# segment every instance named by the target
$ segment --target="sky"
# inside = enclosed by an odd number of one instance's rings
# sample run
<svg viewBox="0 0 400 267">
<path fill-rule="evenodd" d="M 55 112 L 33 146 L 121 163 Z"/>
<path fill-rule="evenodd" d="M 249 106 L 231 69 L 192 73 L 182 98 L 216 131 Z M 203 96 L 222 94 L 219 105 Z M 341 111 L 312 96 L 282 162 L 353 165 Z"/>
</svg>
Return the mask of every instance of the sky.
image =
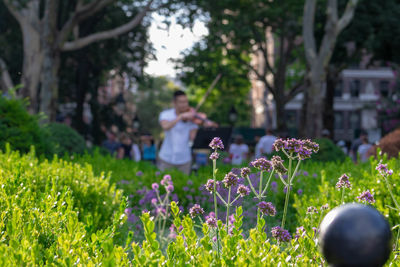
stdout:
<svg viewBox="0 0 400 267">
<path fill-rule="evenodd" d="M 176 76 L 176 72 L 173 67 L 174 67 L 173 63 L 168 61 L 171 58 L 176 59 L 182 56 L 179 54 L 184 50 L 193 46 L 194 43 L 199 40 L 208 33 L 206 26 L 201 21 L 196 21 L 194 25 L 193 32 L 191 32 L 189 28 L 184 29 L 173 20 L 170 27 L 169 31 L 165 30 L 165 26 L 161 23 L 162 19 L 158 14 L 152 14 L 153 21 L 150 27 L 149 32 L 150 41 L 153 43 L 157 60 L 151 60 L 145 70 L 146 73 L 157 76 L 166 75 L 172 77 L 172 78 Z"/>
</svg>

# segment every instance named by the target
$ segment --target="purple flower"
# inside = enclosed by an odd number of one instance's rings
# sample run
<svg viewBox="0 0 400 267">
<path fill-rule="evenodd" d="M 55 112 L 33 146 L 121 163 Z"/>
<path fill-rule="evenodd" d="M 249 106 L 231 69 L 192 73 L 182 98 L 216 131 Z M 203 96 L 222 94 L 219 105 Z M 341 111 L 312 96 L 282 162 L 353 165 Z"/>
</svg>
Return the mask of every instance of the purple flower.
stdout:
<svg viewBox="0 0 400 267">
<path fill-rule="evenodd" d="M 283 161 L 280 156 L 273 156 L 271 160 L 272 166 L 275 171 L 280 174 L 283 175 L 287 172 L 287 169 L 284 167 L 283 162 Z"/>
<path fill-rule="evenodd" d="M 238 194 L 242 197 L 249 195 L 250 191 L 250 189 L 246 186 L 242 184 L 238 186 L 237 193 Z"/>
<path fill-rule="evenodd" d="M 318 177 L 318 176 L 315 172 L 313 175 L 314 178 Z"/>
<path fill-rule="evenodd" d="M 151 200 L 151 204 L 156 205 L 157 204 L 157 200 L 158 199 L 154 198 Z"/>
<path fill-rule="evenodd" d="M 298 195 L 302 195 L 303 191 L 302 189 L 298 189 L 297 193 Z"/>
<path fill-rule="evenodd" d="M 304 237 L 306 234 L 305 228 L 302 226 L 298 227 L 297 226 L 296 231 L 295 238 L 298 239 L 300 237 Z"/>
<path fill-rule="evenodd" d="M 127 215 L 131 214 L 132 210 L 132 208 L 126 208 L 124 211 L 126 215 Z"/>
<path fill-rule="evenodd" d="M 166 191 L 169 192 L 169 193 L 174 191 L 174 186 L 171 184 L 170 184 L 166 187 Z"/>
<path fill-rule="evenodd" d="M 270 171 L 272 169 L 272 165 L 270 161 L 269 161 L 264 158 L 260 158 L 251 162 L 251 165 L 256 168 L 262 171 Z"/>
<path fill-rule="evenodd" d="M 221 139 L 218 137 L 214 137 L 210 143 L 209 145 L 212 149 L 217 150 L 215 149 L 219 149 L 223 150 L 224 148 L 224 146 Z"/>
<path fill-rule="evenodd" d="M 160 172 L 158 171 L 157 170 L 155 174 L 156 176 L 160 175 Z"/>
<path fill-rule="evenodd" d="M 165 186 L 165 187 L 172 183 L 172 180 L 170 175 L 168 174 L 166 175 L 164 175 L 164 176 L 160 183 L 161 183 L 161 185 Z"/>
<path fill-rule="evenodd" d="M 222 182 L 224 183 L 225 187 L 229 188 L 229 187 L 237 185 L 238 181 L 238 176 L 232 172 L 228 172 L 230 173 L 226 174 Z"/>
<path fill-rule="evenodd" d="M 184 189 L 182 190 L 186 192 L 189 191 L 189 187 L 185 186 L 181 189 Z"/>
<path fill-rule="evenodd" d="M 136 176 L 140 176 L 139 177 L 143 175 L 143 172 L 142 171 L 138 171 L 136 174 Z"/>
<path fill-rule="evenodd" d="M 387 174 L 387 175 L 391 175 L 393 174 L 393 170 L 389 170 L 387 167 L 387 164 L 382 164 L 382 162 L 379 162 L 379 163 L 376 168 L 376 171 L 377 169 L 382 176 L 383 176 Z"/>
<path fill-rule="evenodd" d="M 308 176 L 309 175 L 307 171 L 304 171 L 303 174 L 304 176 Z"/>
<path fill-rule="evenodd" d="M 209 179 L 206 184 L 205 186 L 206 190 L 210 192 L 210 193 L 214 192 L 214 181 L 213 179 Z M 217 180 L 216 185 L 216 189 L 220 188 L 219 187 L 219 183 Z"/>
<path fill-rule="evenodd" d="M 349 181 L 349 177 L 345 174 L 343 174 L 338 180 L 337 185 L 336 183 L 336 188 L 340 189 L 344 187 L 347 188 L 351 188 L 351 183 Z"/>
<path fill-rule="evenodd" d="M 250 174 L 250 168 L 246 167 L 243 167 L 241 170 L 241 177 L 245 177 L 244 178 L 248 175 Z"/>
<path fill-rule="evenodd" d="M 273 227 L 271 231 L 272 236 L 278 240 L 278 242 L 289 242 L 291 240 L 291 236 L 289 232 L 286 230 L 285 230 L 278 226 L 274 227 Z"/>
<path fill-rule="evenodd" d="M 193 185 L 193 181 L 192 180 L 188 180 L 187 183 L 189 186 L 192 185 Z"/>
<path fill-rule="evenodd" d="M 260 210 L 264 215 L 271 216 L 275 216 L 276 214 L 276 210 L 272 203 L 271 202 L 267 202 L 263 201 L 257 204 L 257 205 Z"/>
<path fill-rule="evenodd" d="M 200 206 L 201 205 L 195 204 L 189 211 L 190 216 L 193 218 L 199 215 L 201 215 L 205 212 L 204 211 Z"/>
<path fill-rule="evenodd" d="M 365 202 L 371 203 L 375 203 L 375 200 L 372 194 L 371 194 L 369 190 L 365 191 L 361 194 L 361 195 L 356 198 L 359 200 Z"/>
<path fill-rule="evenodd" d="M 318 213 L 318 209 L 316 207 L 312 206 L 311 206 L 307 208 L 307 212 L 305 213 L 309 214 Z"/>
<path fill-rule="evenodd" d="M 326 205 L 321 206 L 321 210 L 325 210 L 329 209 L 329 204 L 324 204 Z"/>
<path fill-rule="evenodd" d="M 280 139 L 276 139 L 273 145 L 274 150 L 277 151 L 278 151 L 284 148 L 285 146 L 285 141 L 283 139 L 279 138 Z"/>
<path fill-rule="evenodd" d="M 211 216 L 210 216 L 206 219 L 206 223 L 209 227 L 214 228 L 218 227 L 217 226 L 217 221 L 215 217 Z"/>
<path fill-rule="evenodd" d="M 152 185 L 152 189 L 156 191 L 160 188 L 159 187 L 158 183 L 153 183 Z"/>
<path fill-rule="evenodd" d="M 219 153 L 217 152 L 213 152 L 210 156 L 209 158 L 212 160 L 215 160 L 219 158 Z"/>
</svg>

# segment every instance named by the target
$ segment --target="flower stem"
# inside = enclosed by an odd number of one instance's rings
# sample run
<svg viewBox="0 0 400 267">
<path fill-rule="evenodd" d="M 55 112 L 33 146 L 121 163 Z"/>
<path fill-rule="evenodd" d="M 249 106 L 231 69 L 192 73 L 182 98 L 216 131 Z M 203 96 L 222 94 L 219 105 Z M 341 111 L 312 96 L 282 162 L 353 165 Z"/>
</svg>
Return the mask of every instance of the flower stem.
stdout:
<svg viewBox="0 0 400 267">
<path fill-rule="evenodd" d="M 384 175 L 384 176 L 388 190 L 396 207 L 397 208 L 397 212 L 400 212 L 400 206 L 396 200 L 394 196 L 390 187 L 390 184 L 389 183 L 386 175 Z"/>
<path fill-rule="evenodd" d="M 214 189 L 214 193 L 213 191 L 214 199 L 215 217 L 217 221 L 216 230 L 217 248 L 217 254 L 218 258 L 220 258 L 219 247 L 219 238 L 218 221 L 218 213 L 217 204 L 216 191 L 217 193 L 216 186 L 216 159 L 214 159 L 213 162 L 213 171 Z"/>
<path fill-rule="evenodd" d="M 342 193 L 340 205 L 344 204 L 344 198 L 345 192 L 345 188 L 343 185 L 342 189 Z"/>
<path fill-rule="evenodd" d="M 285 188 L 287 188 L 286 197 L 285 199 L 284 212 L 282 220 L 281 228 L 284 229 L 286 217 L 288 204 L 289 200 L 290 190 L 290 185 L 289 185 Z"/>
<path fill-rule="evenodd" d="M 263 175 L 263 171 L 261 171 L 260 174 L 259 192 L 259 194 L 257 196 L 259 201 L 261 201 L 262 185 Z M 259 216 L 260 210 L 258 207 L 257 214 L 257 226 L 259 221 Z"/>
<path fill-rule="evenodd" d="M 269 177 L 266 185 L 263 191 L 262 190 L 262 194 L 263 196 L 266 191 L 268 187 L 271 180 L 272 176 L 274 172 L 275 171 L 272 171 Z"/>
<path fill-rule="evenodd" d="M 242 196 L 239 195 L 230 203 L 231 205 L 237 201 L 235 200 L 237 200 Z"/>
<path fill-rule="evenodd" d="M 220 192 L 216 192 L 216 194 L 219 198 L 224 204 L 226 207 L 228 204 L 219 193 Z"/>
<path fill-rule="evenodd" d="M 229 209 L 231 204 L 230 201 L 231 191 L 231 187 L 229 187 L 228 194 L 227 210 L 226 219 L 226 231 L 228 234 L 229 224 Z"/>
<path fill-rule="evenodd" d="M 257 194 L 254 187 L 253 186 L 251 181 L 248 175 L 246 175 L 246 177 L 253 192 L 257 197 Z"/>
<path fill-rule="evenodd" d="M 397 236 L 395 242 L 396 242 L 395 245 L 395 250 L 393 251 L 397 252 L 399 238 L 400 232 L 400 228 L 399 226 Z"/>
</svg>

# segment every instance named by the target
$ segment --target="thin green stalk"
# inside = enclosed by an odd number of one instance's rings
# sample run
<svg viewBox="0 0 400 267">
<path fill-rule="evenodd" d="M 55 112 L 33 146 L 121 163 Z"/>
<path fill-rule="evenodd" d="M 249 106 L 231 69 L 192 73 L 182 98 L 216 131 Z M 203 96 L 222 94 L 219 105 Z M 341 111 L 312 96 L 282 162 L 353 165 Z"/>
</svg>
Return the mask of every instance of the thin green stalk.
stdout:
<svg viewBox="0 0 400 267">
<path fill-rule="evenodd" d="M 296 174 L 301 163 L 301 160 L 299 159 L 296 166 L 295 170 L 292 175 L 291 180 L 290 178 L 289 182 L 290 180 L 289 185 L 291 185 L 294 178 Z"/>
<path fill-rule="evenodd" d="M 343 185 L 342 189 L 342 193 L 340 205 L 344 204 L 344 198 L 345 192 L 345 188 Z"/>
<path fill-rule="evenodd" d="M 219 198 L 224 204 L 225 206 L 228 205 L 228 204 L 219 193 L 220 192 L 216 192 L 216 194 Z"/>
<path fill-rule="evenodd" d="M 226 222 L 226 231 L 228 234 L 229 224 L 229 209 L 231 204 L 230 201 L 231 191 L 231 187 L 229 187 L 228 192 L 228 198 L 227 207 Z"/>
<path fill-rule="evenodd" d="M 268 187 L 271 180 L 273 173 L 274 175 L 274 171 L 273 169 L 269 177 L 266 185 L 263 191 L 262 190 L 262 194 L 263 196 L 266 191 Z"/>
<path fill-rule="evenodd" d="M 385 176 L 384 176 L 387 187 L 390 194 L 392 198 L 392 200 L 393 200 L 398 212 L 400 212 L 400 206 L 396 200 L 394 196 L 390 187 L 390 185 L 388 181 L 386 174 Z"/>
<path fill-rule="evenodd" d="M 290 190 L 290 185 L 289 185 L 286 187 L 287 189 L 285 201 L 284 212 L 282 220 L 281 228 L 284 229 L 285 222 L 286 218 L 287 210 L 289 200 Z"/>
<path fill-rule="evenodd" d="M 291 178 L 291 174 L 292 160 L 292 156 L 293 152 L 291 152 L 289 157 L 289 161 L 288 176 L 288 180 L 289 182 Z"/>
<path fill-rule="evenodd" d="M 239 195 L 230 203 L 231 205 L 235 203 L 237 199 L 238 199 L 242 196 Z"/>
<path fill-rule="evenodd" d="M 217 204 L 216 191 L 217 193 L 216 184 L 216 161 L 214 158 L 213 163 L 213 171 L 214 189 L 214 193 L 213 191 L 214 199 L 215 217 L 218 223 L 218 217 Z M 219 233 L 218 224 L 217 222 L 216 230 L 217 248 L 217 254 L 218 258 L 220 258 L 219 245 Z"/>
<path fill-rule="evenodd" d="M 394 251 L 397 252 L 398 244 L 398 242 L 400 234 L 400 228 L 399 226 L 397 236 L 395 242 L 396 242 Z"/>
<path fill-rule="evenodd" d="M 263 176 L 263 171 L 261 171 L 260 174 L 260 179 L 259 190 L 259 194 L 257 196 L 259 201 L 261 201 L 262 186 Z M 260 211 L 260 210 L 258 207 L 257 212 L 257 224 L 258 226 Z"/>
<path fill-rule="evenodd" d="M 246 175 L 246 177 L 251 188 L 254 194 L 257 196 L 257 194 L 255 188 L 254 188 L 248 175 Z"/>
</svg>

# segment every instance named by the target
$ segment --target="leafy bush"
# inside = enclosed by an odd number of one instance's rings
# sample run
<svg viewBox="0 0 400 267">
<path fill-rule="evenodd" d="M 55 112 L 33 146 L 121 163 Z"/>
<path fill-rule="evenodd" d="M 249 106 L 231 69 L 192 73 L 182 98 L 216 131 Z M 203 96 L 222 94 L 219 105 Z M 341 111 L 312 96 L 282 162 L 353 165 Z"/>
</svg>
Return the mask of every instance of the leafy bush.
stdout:
<svg viewBox="0 0 400 267">
<path fill-rule="evenodd" d="M 316 139 L 315 142 L 319 143 L 320 148 L 319 152 L 313 157 L 313 160 L 318 161 L 328 162 L 329 161 L 339 161 L 343 162 L 345 160 L 346 156 L 342 150 L 337 146 L 329 139 L 325 138 L 319 138 L 321 139 Z"/>
<path fill-rule="evenodd" d="M 76 131 L 70 127 L 64 124 L 56 123 L 51 123 L 46 125 L 45 129 L 47 133 L 49 142 L 52 144 L 53 149 L 53 153 L 54 153 L 60 156 L 64 155 L 66 153 L 72 154 L 76 153 L 80 154 L 84 152 L 85 148 L 85 141 L 83 137 Z"/>
<path fill-rule="evenodd" d="M 0 150 L 4 150 L 6 143 L 9 143 L 14 150 L 18 150 L 22 152 L 29 152 L 31 145 L 35 145 L 37 153 L 41 154 L 52 155 L 51 145 L 47 142 L 45 132 L 40 127 L 38 123 L 38 117 L 29 114 L 26 110 L 26 101 L 15 99 L 7 99 L 1 96 L 0 97 Z"/>
<path fill-rule="evenodd" d="M 0 266 L 26 266 L 41 265 L 70 266 L 74 265 L 91 266 L 99 265 L 114 266 L 129 266 L 129 261 L 127 255 L 122 247 L 114 244 L 114 236 L 118 234 L 116 230 L 123 221 L 123 212 L 126 204 L 122 199 L 121 192 L 109 183 L 109 177 L 94 176 L 90 166 L 83 167 L 79 165 L 55 159 L 51 162 L 45 161 L 41 163 L 36 159 L 33 152 L 22 156 L 17 152 L 10 152 L 8 148 L 5 153 L 0 154 Z"/>
</svg>

